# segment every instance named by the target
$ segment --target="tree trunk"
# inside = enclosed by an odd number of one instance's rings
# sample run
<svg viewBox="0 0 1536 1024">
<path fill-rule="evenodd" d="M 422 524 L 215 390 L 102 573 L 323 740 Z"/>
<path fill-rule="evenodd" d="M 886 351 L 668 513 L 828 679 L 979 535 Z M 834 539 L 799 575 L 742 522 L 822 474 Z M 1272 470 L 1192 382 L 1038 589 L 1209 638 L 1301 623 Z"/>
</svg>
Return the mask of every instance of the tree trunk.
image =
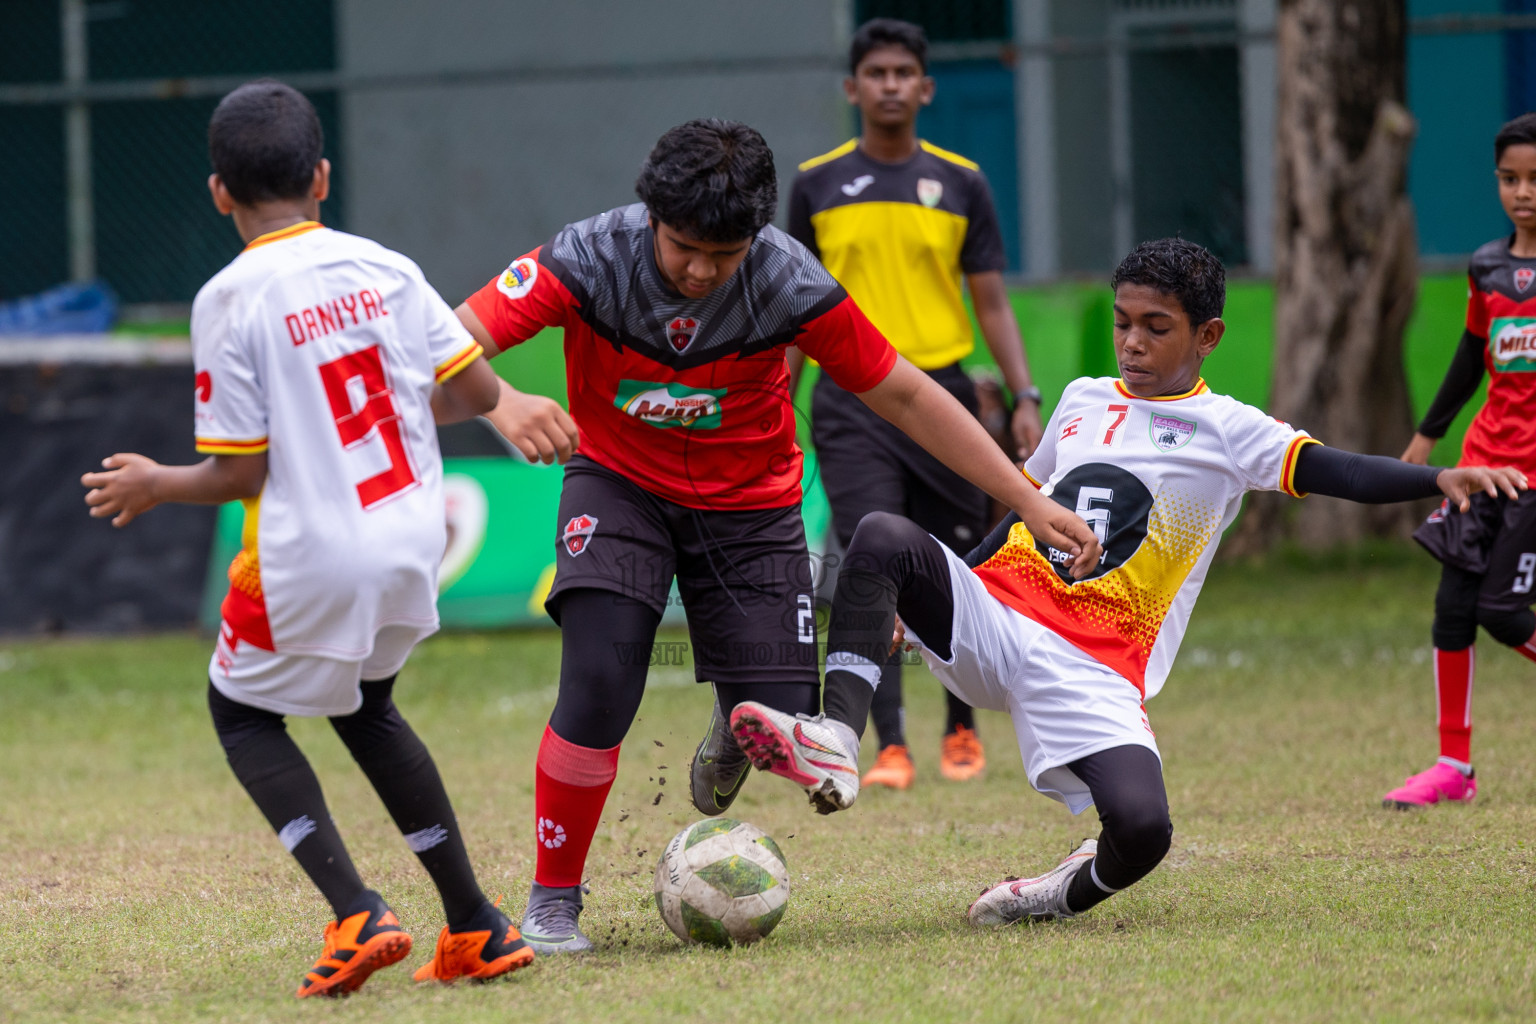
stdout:
<svg viewBox="0 0 1536 1024">
<path fill-rule="evenodd" d="M 1407 17 L 1404 0 L 1281 0 L 1278 22 L 1277 199 L 1275 340 L 1270 413 L 1335 447 L 1396 457 L 1413 433 L 1403 356 L 1403 333 L 1414 303 L 1417 270 L 1414 216 L 1406 191 L 1407 159 L 1415 128 L 1404 101 Z M 1286 536 L 1310 547 L 1331 547 L 1375 534 L 1405 532 L 1416 518 L 1416 505 L 1365 506 L 1316 496 L 1300 504 L 1279 495 L 1255 495 L 1233 546 L 1252 552 Z"/>
</svg>

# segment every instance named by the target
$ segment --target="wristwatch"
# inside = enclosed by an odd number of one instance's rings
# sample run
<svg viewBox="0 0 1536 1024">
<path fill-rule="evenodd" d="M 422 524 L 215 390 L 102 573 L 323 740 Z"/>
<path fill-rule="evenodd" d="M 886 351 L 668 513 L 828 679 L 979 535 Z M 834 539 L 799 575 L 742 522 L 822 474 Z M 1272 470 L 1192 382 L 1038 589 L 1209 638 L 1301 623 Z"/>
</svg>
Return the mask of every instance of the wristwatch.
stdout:
<svg viewBox="0 0 1536 1024">
<path fill-rule="evenodd" d="M 1024 388 L 1020 389 L 1014 392 L 1015 401 L 1026 400 L 1034 402 L 1037 406 L 1041 404 L 1042 396 L 1040 389 L 1036 386 L 1032 385 Z"/>
</svg>

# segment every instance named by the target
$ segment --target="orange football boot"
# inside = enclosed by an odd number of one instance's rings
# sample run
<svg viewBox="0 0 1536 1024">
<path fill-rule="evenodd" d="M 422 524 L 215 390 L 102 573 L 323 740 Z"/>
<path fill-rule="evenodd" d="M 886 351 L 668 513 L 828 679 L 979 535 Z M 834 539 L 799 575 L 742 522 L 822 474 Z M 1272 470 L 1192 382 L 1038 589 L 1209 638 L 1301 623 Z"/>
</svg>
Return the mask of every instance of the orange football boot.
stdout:
<svg viewBox="0 0 1536 1024">
<path fill-rule="evenodd" d="M 535 960 L 535 952 L 523 939 L 517 927 L 493 904 L 486 903 L 463 930 L 453 931 L 445 926 L 439 936 L 433 959 L 414 973 L 414 980 L 450 983 L 462 978 L 486 980 L 520 969 Z"/>
<path fill-rule="evenodd" d="M 915 768 L 906 746 L 893 744 L 884 747 L 880 750 L 875 763 L 864 775 L 861 781 L 864 786 L 878 785 L 900 790 L 909 789 L 915 778 Z"/>
<path fill-rule="evenodd" d="M 398 919 L 379 895 L 370 891 L 366 898 L 373 906 L 325 925 L 323 954 L 305 977 L 296 994 L 299 998 L 314 996 L 344 996 L 359 989 L 372 973 L 404 959 L 412 948 L 412 937 L 400 928 Z"/>
<path fill-rule="evenodd" d="M 942 740 L 940 771 L 945 778 L 955 781 L 966 781 L 978 775 L 985 767 L 986 761 L 983 747 L 975 730 L 956 724 L 955 731 L 948 734 Z"/>
</svg>

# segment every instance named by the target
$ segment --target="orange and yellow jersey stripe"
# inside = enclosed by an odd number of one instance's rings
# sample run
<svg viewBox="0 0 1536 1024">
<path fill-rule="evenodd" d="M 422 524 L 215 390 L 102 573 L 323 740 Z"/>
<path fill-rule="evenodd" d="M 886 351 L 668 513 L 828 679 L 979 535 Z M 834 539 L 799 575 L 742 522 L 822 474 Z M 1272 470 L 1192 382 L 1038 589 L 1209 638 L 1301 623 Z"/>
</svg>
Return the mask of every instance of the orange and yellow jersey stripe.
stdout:
<svg viewBox="0 0 1536 1024">
<path fill-rule="evenodd" d="M 248 439 L 227 439 L 198 436 L 194 439 L 196 451 L 203 454 L 220 455 L 248 455 L 268 451 L 269 442 L 267 437 Z"/>
<path fill-rule="evenodd" d="M 440 384 L 461 372 L 483 354 L 483 347 L 477 342 L 473 342 L 458 353 L 439 364 L 435 368 L 435 382 Z"/>
<path fill-rule="evenodd" d="M 324 228 L 320 222 L 306 220 L 290 226 L 260 235 L 249 242 L 242 251 L 245 252 L 278 241 L 290 238 Z"/>
</svg>

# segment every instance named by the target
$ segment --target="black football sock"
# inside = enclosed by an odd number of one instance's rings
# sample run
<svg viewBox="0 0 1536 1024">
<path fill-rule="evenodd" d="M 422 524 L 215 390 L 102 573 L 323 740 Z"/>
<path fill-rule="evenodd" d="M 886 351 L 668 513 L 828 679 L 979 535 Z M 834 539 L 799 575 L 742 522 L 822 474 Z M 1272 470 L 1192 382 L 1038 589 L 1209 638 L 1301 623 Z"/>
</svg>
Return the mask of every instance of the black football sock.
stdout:
<svg viewBox="0 0 1536 1024">
<path fill-rule="evenodd" d="M 1125 745 L 1100 751 L 1070 763 L 1066 766 L 1089 787 L 1102 825 L 1095 858 L 1080 869 L 1068 885 L 1066 904 L 1073 913 L 1080 913 L 1145 877 L 1159 864 L 1170 848 L 1172 831 L 1159 757 L 1148 748 L 1137 745 Z"/>
<path fill-rule="evenodd" d="M 364 705 L 353 715 L 332 717 L 331 723 L 374 788 L 412 850 L 417 855 L 439 891 L 450 928 L 462 931 L 487 901 L 475 877 L 452 806 L 437 769 L 425 745 L 399 713 L 391 698 L 393 679 L 362 683 Z"/>
<path fill-rule="evenodd" d="M 971 730 L 975 729 L 974 709 L 948 689 L 945 689 L 946 701 L 946 721 L 945 734 L 954 733 L 960 725 Z"/>
<path fill-rule="evenodd" d="M 892 641 L 896 610 L 897 586 L 888 576 L 846 563 L 839 573 L 833 597 L 828 634 L 824 698 L 824 709 L 827 717 L 848 725 L 857 736 L 862 736 Z"/>
<path fill-rule="evenodd" d="M 209 704 L 232 770 L 287 849 L 330 904 L 338 920 L 368 892 L 357 873 L 326 806 L 320 784 L 307 760 L 288 734 L 281 716 L 236 703 L 210 687 Z"/>
<path fill-rule="evenodd" d="M 904 731 L 902 657 L 902 651 L 891 652 L 881 667 L 879 686 L 874 690 L 871 708 L 870 719 L 875 728 L 881 748 L 896 745 L 907 745 Z"/>
</svg>

